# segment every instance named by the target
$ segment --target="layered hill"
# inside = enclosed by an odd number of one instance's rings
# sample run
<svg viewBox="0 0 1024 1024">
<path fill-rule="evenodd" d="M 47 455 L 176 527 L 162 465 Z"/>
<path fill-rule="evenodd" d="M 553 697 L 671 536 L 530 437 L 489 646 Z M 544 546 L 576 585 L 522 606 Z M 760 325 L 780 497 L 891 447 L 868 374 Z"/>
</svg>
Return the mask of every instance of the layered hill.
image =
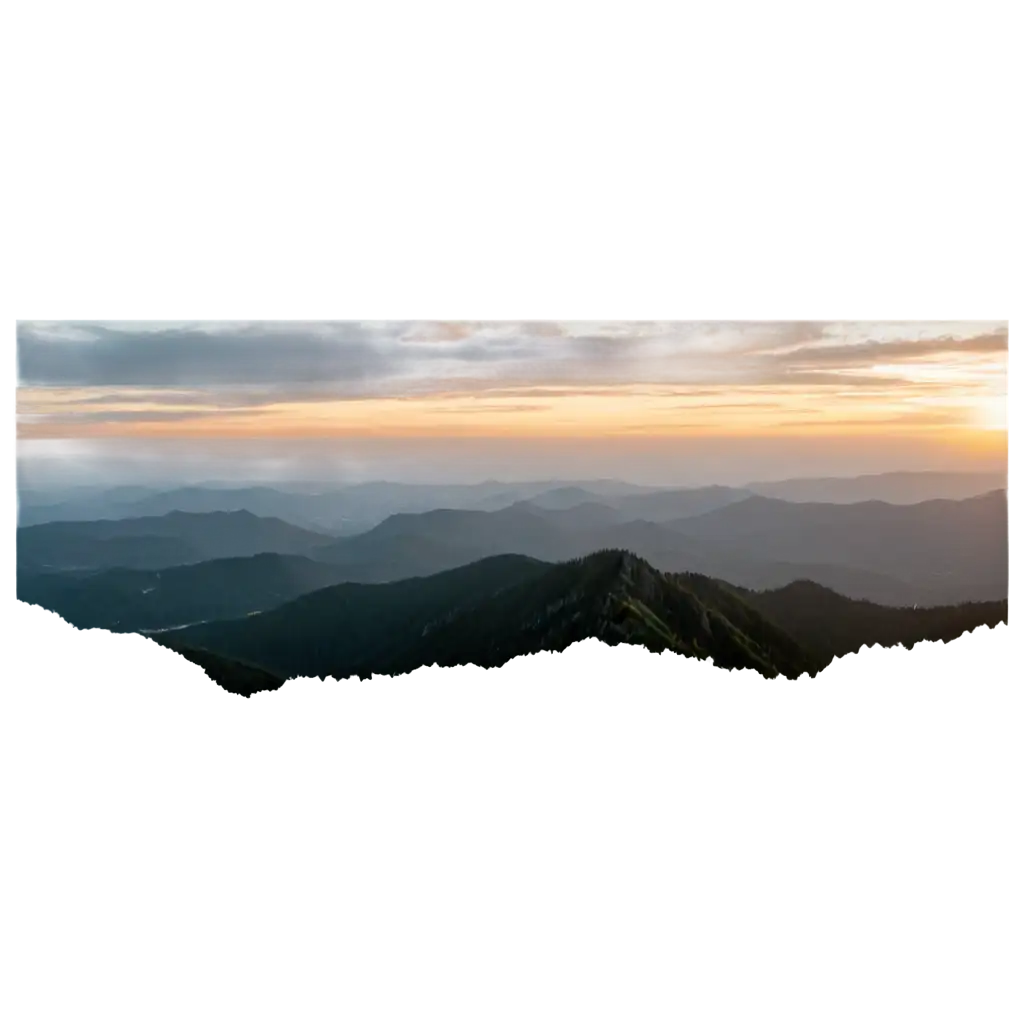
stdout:
<svg viewBox="0 0 1024 1024">
<path fill-rule="evenodd" d="M 349 676 L 361 672 L 373 673 L 398 650 L 419 640 L 427 626 L 493 597 L 506 588 L 546 574 L 551 565 L 519 556 L 500 556 L 429 577 L 411 578 L 384 585 L 347 583 L 316 591 L 269 611 L 244 618 L 202 624 L 163 635 L 170 644 L 206 650 L 263 667 L 273 673 L 285 676 Z"/>
<path fill-rule="evenodd" d="M 94 571 L 18 574 L 17 599 L 55 611 L 77 628 L 100 628 L 118 632 L 156 631 L 214 619 L 233 618 L 274 607 L 301 595 L 341 581 L 345 576 L 344 570 L 298 555 L 267 553 L 247 557 L 210 560 L 196 564 L 174 566 L 160 570 L 112 569 Z"/>
<path fill-rule="evenodd" d="M 510 483 L 487 481 L 477 484 L 452 485 L 373 482 L 344 485 L 331 484 L 313 485 L 283 484 L 276 486 L 195 485 L 160 489 L 125 486 L 77 488 L 50 494 L 19 489 L 19 525 L 26 526 L 55 521 L 138 518 L 163 515 L 171 511 L 204 512 L 245 510 L 262 517 L 280 518 L 304 527 L 340 535 L 369 529 L 390 515 L 405 512 L 423 512 L 438 508 L 495 510 L 560 488 L 558 482 Z M 614 481 L 593 481 L 566 489 L 601 500 L 658 490 Z"/>
<path fill-rule="evenodd" d="M 894 608 L 878 606 L 867 601 L 850 599 L 812 582 L 800 580 L 773 591 L 755 592 L 735 588 L 739 597 L 789 634 L 816 658 L 825 661 L 858 651 L 864 646 L 910 646 L 923 641 L 950 641 L 982 625 L 992 627 L 1008 621 L 1008 604 L 1006 600 L 987 602 L 969 602 L 951 606 L 918 608 Z"/>
<path fill-rule="evenodd" d="M 804 478 L 746 484 L 746 491 L 791 502 L 838 503 L 855 503 L 871 501 L 882 501 L 892 504 L 911 504 L 938 499 L 961 500 L 1006 488 L 1006 472 L 908 472 L 902 471 L 843 478 Z"/>
<path fill-rule="evenodd" d="M 701 573 L 754 589 L 774 588 L 806 578 L 855 598 L 893 605 L 957 603 L 966 600 L 999 600 L 1007 595 L 1008 533 L 1005 491 L 957 502 L 942 500 L 905 506 L 874 502 L 855 504 L 796 504 L 758 496 L 732 501 L 713 510 L 660 523 L 642 519 L 621 522 L 622 512 L 597 502 L 556 510 L 525 501 L 495 512 L 444 509 L 392 516 L 370 531 L 337 541 L 317 551 L 316 557 L 349 568 L 351 580 L 381 582 L 438 572 L 499 553 L 518 554 L 554 562 L 612 548 L 630 550 L 663 571 Z"/>
<path fill-rule="evenodd" d="M 247 511 L 202 513 L 172 512 L 161 516 L 130 519 L 47 523 L 17 529 L 18 574 L 48 570 L 126 568 L 155 570 L 213 559 L 248 556 L 265 552 L 305 555 L 335 539 L 274 518 L 259 517 Z"/>
<path fill-rule="evenodd" d="M 517 556 L 501 556 L 433 576 L 380 585 L 345 584 L 309 594 L 271 611 L 231 621 L 208 623 L 164 634 L 166 641 L 257 665 L 278 676 L 348 676 L 407 672 L 425 664 L 497 666 L 516 656 L 546 650 L 557 651 L 591 636 L 609 643 L 633 643 L 709 659 L 728 668 L 753 668 L 767 676 L 813 672 L 819 665 L 790 637 L 724 586 L 708 589 L 700 599 L 690 588 L 625 551 L 606 551 L 556 566 Z"/>
<path fill-rule="evenodd" d="M 752 560 L 768 558 L 775 563 L 840 566 L 887 577 L 915 588 L 917 604 L 999 599 L 1006 595 L 1008 582 L 1008 525 L 1006 492 L 1001 490 L 961 501 L 940 499 L 907 506 L 875 501 L 850 504 L 793 503 L 758 496 L 728 505 L 711 514 L 677 520 L 664 525 L 708 552 L 729 550 L 735 558 Z M 825 583 L 815 572 L 798 571 L 792 579 L 803 577 Z M 854 597 L 873 596 L 851 592 Z"/>
</svg>

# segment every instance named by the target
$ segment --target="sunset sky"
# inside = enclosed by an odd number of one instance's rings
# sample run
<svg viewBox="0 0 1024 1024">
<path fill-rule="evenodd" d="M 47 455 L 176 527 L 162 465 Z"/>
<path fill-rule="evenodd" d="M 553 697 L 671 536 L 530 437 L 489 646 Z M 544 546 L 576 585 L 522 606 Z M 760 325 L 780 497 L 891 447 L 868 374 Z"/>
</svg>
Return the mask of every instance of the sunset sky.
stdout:
<svg viewBox="0 0 1024 1024">
<path fill-rule="evenodd" d="M 717 453 L 740 476 L 754 472 L 767 454 L 774 472 L 801 476 L 805 452 L 834 453 L 834 475 L 885 468 L 920 468 L 890 464 L 897 457 L 925 468 L 984 468 L 1005 460 L 1008 330 L 1002 323 L 690 323 L 566 322 L 234 323 L 22 322 L 18 328 L 17 428 L 20 457 L 133 450 L 153 452 L 159 439 L 179 442 L 163 449 L 182 452 L 248 440 L 248 451 L 311 451 L 333 440 L 332 451 L 350 451 L 361 472 L 371 472 L 372 451 L 422 451 L 423 457 L 448 460 L 472 451 L 480 469 L 511 454 L 509 475 L 530 476 L 532 452 L 537 471 L 568 474 L 577 460 L 571 453 L 589 450 L 588 472 L 601 468 L 593 445 L 602 442 L 621 459 L 601 475 L 625 475 L 632 452 L 643 453 L 648 478 L 668 451 Z M 502 477 L 502 464 L 490 465 L 486 475 Z"/>
</svg>

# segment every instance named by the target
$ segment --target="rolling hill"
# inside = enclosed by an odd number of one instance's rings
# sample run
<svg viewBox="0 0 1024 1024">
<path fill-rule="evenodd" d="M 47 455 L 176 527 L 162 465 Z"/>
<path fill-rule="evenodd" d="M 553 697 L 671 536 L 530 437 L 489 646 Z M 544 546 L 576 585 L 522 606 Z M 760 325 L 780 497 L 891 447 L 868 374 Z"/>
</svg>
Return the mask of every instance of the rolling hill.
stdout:
<svg viewBox="0 0 1024 1024">
<path fill-rule="evenodd" d="M 496 554 L 518 554 L 549 561 L 564 556 L 573 539 L 550 515 L 520 503 L 498 511 L 440 509 L 422 513 L 401 513 L 390 517 L 366 533 L 338 540 L 318 551 L 317 557 L 332 564 L 346 566 L 359 573 L 355 579 L 367 582 L 390 582 L 414 575 L 427 575 L 464 565 Z"/>
<path fill-rule="evenodd" d="M 526 580 L 542 576 L 551 568 L 548 564 L 519 556 L 499 556 L 443 573 L 381 585 L 346 583 L 311 593 L 262 614 L 226 621 L 203 624 L 163 634 L 168 643 L 204 650 L 260 666 L 277 675 L 292 676 L 329 674 L 347 676 L 385 662 L 399 647 L 417 640 L 428 625 Z"/>
<path fill-rule="evenodd" d="M 938 499 L 961 500 L 1006 488 L 1005 472 L 894 472 L 843 478 L 807 478 L 746 484 L 745 490 L 764 496 L 792 502 L 847 503 L 882 501 L 892 504 L 913 504 Z"/>
<path fill-rule="evenodd" d="M 595 637 L 607 643 L 638 643 L 653 651 L 670 650 L 730 668 L 752 668 L 766 676 L 816 674 L 834 658 L 868 644 L 912 644 L 922 639 L 953 639 L 966 630 L 1006 620 L 1006 602 L 920 610 L 888 608 L 850 600 L 811 583 L 800 582 L 775 591 L 753 593 L 701 575 L 661 573 L 628 551 L 604 551 L 554 565 L 515 555 L 489 558 L 435 576 L 377 585 L 345 584 L 317 591 L 262 614 L 193 626 L 163 634 L 160 642 L 261 668 L 275 677 L 315 676 L 340 678 L 409 672 L 421 666 L 475 664 L 492 668 L 522 654 L 560 650 L 581 639 Z"/>
<path fill-rule="evenodd" d="M 640 519 L 657 523 L 710 513 L 750 497 L 750 492 L 742 489 L 718 486 L 709 487 L 666 490 L 649 494 L 629 495 L 614 500 L 614 507 L 629 519 Z"/>
<path fill-rule="evenodd" d="M 992 627 L 1008 620 L 1008 601 L 972 602 L 952 606 L 919 608 L 890 608 L 847 598 L 810 581 L 800 580 L 779 589 L 765 592 L 752 592 L 736 588 L 738 596 L 785 631 L 817 658 L 824 660 L 858 651 L 862 646 L 909 646 L 922 641 L 949 641 L 981 625 Z"/>
<path fill-rule="evenodd" d="M 119 568 L 88 572 L 56 572 L 18 575 L 17 599 L 55 611 L 77 628 L 100 628 L 118 632 L 156 631 L 214 619 L 232 618 L 268 609 L 308 592 L 339 582 L 346 575 L 338 568 L 300 556 L 266 553 L 246 557 L 213 560 L 150 571 Z"/>
<path fill-rule="evenodd" d="M 998 600 L 1006 596 L 1008 581 L 1008 525 L 1006 491 L 997 491 L 961 501 L 940 499 L 906 506 L 875 502 L 851 504 L 794 503 L 756 496 L 702 516 L 678 520 L 664 525 L 707 551 L 728 549 L 738 558 L 785 563 L 840 566 L 892 578 L 913 587 L 919 603 L 941 604 L 969 600 Z M 800 571 L 797 577 L 817 575 Z"/>
<path fill-rule="evenodd" d="M 902 506 L 876 502 L 844 505 L 796 504 L 758 496 L 744 498 L 699 515 L 658 523 L 646 520 L 616 521 L 624 513 L 594 501 L 569 509 L 546 509 L 529 500 L 495 512 L 448 510 L 394 515 L 368 532 L 339 540 L 317 551 L 315 557 L 350 568 L 352 581 L 382 582 L 443 571 L 498 553 L 517 554 L 554 562 L 612 548 L 630 550 L 661 570 L 698 572 L 755 590 L 776 587 L 807 578 L 854 598 L 892 605 L 957 603 L 966 600 L 999 600 L 1007 595 L 1007 524 L 1005 491 L 959 502 L 942 500 Z"/>
<path fill-rule="evenodd" d="M 577 486 L 556 488 L 542 492 L 528 499 L 529 504 L 540 509 L 569 512 L 578 510 L 582 506 L 602 505 L 618 514 L 618 521 L 641 520 L 660 522 L 706 513 L 751 496 L 752 492 L 741 489 L 718 486 L 694 488 L 669 488 L 621 494 L 602 494 Z"/>
<path fill-rule="evenodd" d="M 27 526 L 59 521 L 142 518 L 175 512 L 226 512 L 244 510 L 262 517 L 279 518 L 305 528 L 341 535 L 365 531 L 392 515 L 403 512 L 424 512 L 439 508 L 472 509 L 494 511 L 558 488 L 558 482 L 510 483 L 487 481 L 477 484 L 426 484 L 375 482 L 340 485 L 336 483 L 312 484 L 282 483 L 276 486 L 208 484 L 164 488 L 114 487 L 75 488 L 49 493 L 19 487 L 19 526 Z M 614 481 L 593 481 L 569 488 L 596 500 L 657 490 Z"/>
<path fill-rule="evenodd" d="M 1005 599 L 1008 585 L 1008 521 L 1004 490 L 961 501 L 938 500 L 909 505 L 870 502 L 850 504 L 795 503 L 754 495 L 733 500 L 710 511 L 665 521 L 626 520 L 624 511 L 597 500 L 566 508 L 547 508 L 526 499 L 494 511 L 447 509 L 395 514 L 364 533 L 338 538 L 246 512 L 172 513 L 159 517 L 46 524 L 20 528 L 17 534 L 19 595 L 110 628 L 159 628 L 267 608 L 275 594 L 282 600 L 333 582 L 381 583 L 433 575 L 500 554 L 521 555 L 547 562 L 560 562 L 608 549 L 627 549 L 661 571 L 699 573 L 751 590 L 775 589 L 798 580 L 809 580 L 849 597 L 893 606 L 940 605 Z M 168 585 L 155 588 L 152 577 L 124 575 L 84 581 L 81 575 L 111 569 L 153 572 L 264 553 L 299 555 L 326 565 L 322 571 L 304 567 L 302 574 L 312 585 L 284 579 L 264 562 L 267 578 L 236 585 L 211 575 L 208 602 L 191 601 L 186 587 L 162 606 Z M 630 494 L 628 500 L 657 498 L 678 503 L 674 492 Z M 28 578 L 44 574 L 50 578 L 29 586 Z M 53 573 L 76 574 L 60 581 Z"/>
<path fill-rule="evenodd" d="M 95 493 L 72 495 L 60 501 L 42 504 L 37 501 L 24 501 L 19 510 L 19 525 L 26 526 L 54 522 L 68 522 L 115 519 L 122 520 L 164 516 L 171 512 L 201 513 L 247 511 L 260 517 L 275 517 L 294 522 L 296 517 L 307 520 L 296 525 L 308 526 L 311 521 L 304 515 L 303 504 L 308 509 L 312 503 L 307 496 L 291 494 L 270 487 L 218 488 L 191 486 L 161 490 L 133 488 L 113 488 Z"/>
<path fill-rule="evenodd" d="M 220 558 L 242 557 L 265 552 L 288 554 L 309 553 L 335 539 L 276 519 L 258 517 L 247 511 L 202 513 L 172 512 L 162 516 L 134 519 L 47 523 L 17 529 L 18 574 L 45 570 L 114 568 L 157 569 Z"/>
<path fill-rule="evenodd" d="M 348 676 L 406 672 L 426 663 L 498 665 L 520 654 L 561 649 L 580 639 L 596 637 L 610 643 L 640 643 L 653 650 L 673 650 L 698 657 L 710 657 L 722 666 L 754 668 L 768 676 L 814 671 L 815 663 L 796 643 L 725 587 L 703 600 L 629 553 L 610 551 L 555 565 L 515 556 L 501 556 L 426 578 L 379 585 L 346 584 L 309 594 L 269 612 L 231 621 L 203 624 L 165 634 L 167 641 L 259 666 L 276 675 Z"/>
<path fill-rule="evenodd" d="M 23 537 L 19 531 L 17 542 L 17 575 L 21 577 L 31 574 L 70 570 L 95 570 L 111 567 L 121 567 L 147 570 L 198 562 L 203 559 L 203 554 L 196 546 L 179 537 L 153 535 L 95 538 L 69 532 L 42 537 L 32 536 Z"/>
</svg>

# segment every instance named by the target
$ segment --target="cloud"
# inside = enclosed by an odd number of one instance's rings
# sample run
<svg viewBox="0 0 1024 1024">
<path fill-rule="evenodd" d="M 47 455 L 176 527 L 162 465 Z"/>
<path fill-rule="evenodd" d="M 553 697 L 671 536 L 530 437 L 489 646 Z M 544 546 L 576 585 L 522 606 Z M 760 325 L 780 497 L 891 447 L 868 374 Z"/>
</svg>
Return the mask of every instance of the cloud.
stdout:
<svg viewBox="0 0 1024 1024">
<path fill-rule="evenodd" d="M 181 422 L 203 418 L 205 414 L 201 411 L 181 410 L 125 410 L 81 411 L 74 408 L 58 415 L 18 414 L 19 421 L 45 423 L 51 425 L 73 426 L 77 425 L 115 423 L 144 423 Z"/>
<path fill-rule="evenodd" d="M 315 383 L 327 379 L 341 384 L 386 376 L 394 368 L 391 353 L 368 332 L 353 324 L 337 324 L 329 334 L 308 325 L 243 325 L 231 330 L 213 330 L 179 325 L 155 330 L 126 329 L 116 325 L 73 325 L 80 335 L 48 332 L 30 324 L 18 324 L 19 378 L 25 384 L 89 386 L 133 385 L 152 386 L 197 386 L 223 384 Z"/>
<path fill-rule="evenodd" d="M 473 322 L 451 322 L 437 321 L 435 322 L 414 322 L 409 324 L 405 336 L 406 340 L 429 343 L 434 342 L 440 343 L 461 341 L 473 334 L 478 325 Z"/>
<path fill-rule="evenodd" d="M 923 340 L 870 341 L 848 344 L 818 344 L 797 348 L 768 358 L 777 365 L 782 365 L 792 370 L 817 369 L 832 367 L 855 368 L 875 365 L 917 361 L 938 356 L 986 355 L 1008 351 L 1008 332 L 1003 329 L 965 338 L 945 337 Z"/>
<path fill-rule="evenodd" d="M 838 419 L 799 417 L 795 416 L 772 424 L 775 428 L 828 429 L 855 430 L 877 428 L 906 427 L 947 427 L 959 425 L 962 417 L 954 410 L 939 410 L 926 412 L 918 411 L 899 414 L 857 418 L 845 417 Z"/>
<path fill-rule="evenodd" d="M 990 389 L 1009 341 L 1004 324 L 789 322 L 262 322 L 115 322 L 28 322 L 17 325 L 19 432 L 110 428 L 207 421 L 213 430 L 232 417 L 252 424 L 270 406 L 384 399 L 407 401 L 477 398 L 464 412 L 546 413 L 562 399 L 591 395 L 604 400 L 689 399 L 705 409 L 750 409 L 737 396 L 771 400 L 785 396 L 787 407 L 801 395 L 808 410 L 834 400 L 856 404 L 923 394 L 950 395 Z M 929 361 L 939 362 L 942 380 L 928 380 L 935 372 Z M 515 405 L 496 405 L 498 399 L 519 400 Z"/>
</svg>

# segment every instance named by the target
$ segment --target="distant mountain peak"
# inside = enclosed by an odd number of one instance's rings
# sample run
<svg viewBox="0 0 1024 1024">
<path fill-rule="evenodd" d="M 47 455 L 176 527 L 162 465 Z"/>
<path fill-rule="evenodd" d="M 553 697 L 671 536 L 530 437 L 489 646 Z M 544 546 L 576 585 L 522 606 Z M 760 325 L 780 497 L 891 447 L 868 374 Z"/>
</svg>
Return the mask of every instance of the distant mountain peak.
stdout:
<svg viewBox="0 0 1024 1024">
<path fill-rule="evenodd" d="M 244 508 L 228 510 L 193 511 L 175 509 L 160 515 L 142 517 L 169 521 L 222 521 L 230 519 L 239 520 L 249 520 L 264 519 L 277 522 L 273 517 L 261 517 Z"/>
</svg>

